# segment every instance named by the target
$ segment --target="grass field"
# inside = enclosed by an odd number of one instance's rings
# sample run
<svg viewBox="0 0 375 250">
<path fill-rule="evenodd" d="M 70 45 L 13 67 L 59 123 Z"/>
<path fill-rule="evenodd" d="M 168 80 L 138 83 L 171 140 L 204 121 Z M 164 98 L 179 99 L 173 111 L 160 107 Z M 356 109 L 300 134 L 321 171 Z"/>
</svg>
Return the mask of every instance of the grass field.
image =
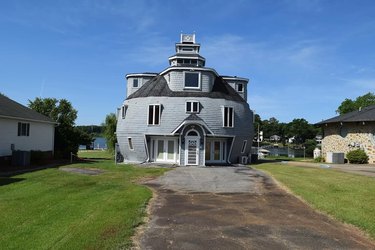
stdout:
<svg viewBox="0 0 375 250">
<path fill-rule="evenodd" d="M 309 157 L 296 157 L 294 158 L 286 156 L 266 156 L 265 159 L 273 160 L 286 161 L 300 161 L 313 162 L 313 158 Z"/>
<path fill-rule="evenodd" d="M 158 169 L 135 168 L 129 165 L 116 165 L 110 160 L 101 159 L 83 163 L 68 165 L 63 167 L 88 168 L 95 168 L 104 170 L 102 174 L 94 176 L 65 172 L 56 168 L 43 170 L 15 176 L 8 178 L 0 178 L 0 249 L 107 249 L 128 248 L 131 243 L 130 238 L 135 227 L 141 223 L 145 207 L 152 194 L 148 188 L 135 184 L 136 179 L 160 175 L 166 170 Z M 95 155 L 99 158 L 103 158 L 103 155 Z M 86 158 L 90 152 L 86 152 Z"/>
<path fill-rule="evenodd" d="M 352 224 L 368 232 L 371 237 L 375 239 L 375 179 L 373 178 L 336 171 L 332 169 L 325 169 L 305 168 L 276 164 L 262 164 L 255 167 L 269 173 L 288 188 L 294 193 L 301 197 L 315 208 L 328 214 L 343 222 Z"/>
</svg>

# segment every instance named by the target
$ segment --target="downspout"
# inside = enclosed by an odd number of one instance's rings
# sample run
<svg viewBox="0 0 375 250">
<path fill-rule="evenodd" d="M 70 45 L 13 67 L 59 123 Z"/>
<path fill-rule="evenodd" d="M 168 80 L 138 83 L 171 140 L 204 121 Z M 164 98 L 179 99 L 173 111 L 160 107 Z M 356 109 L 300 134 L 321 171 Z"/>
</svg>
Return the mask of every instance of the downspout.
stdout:
<svg viewBox="0 0 375 250">
<path fill-rule="evenodd" d="M 146 155 L 147 157 L 143 163 L 151 161 L 150 160 L 150 159 L 148 147 L 147 143 L 146 134 L 144 134 L 144 139 L 145 147 Z"/>
<path fill-rule="evenodd" d="M 229 152 L 227 160 L 228 165 L 229 164 L 231 164 L 230 158 L 232 151 L 235 140 L 236 135 L 235 137 L 234 135 L 233 139 Z"/>
</svg>

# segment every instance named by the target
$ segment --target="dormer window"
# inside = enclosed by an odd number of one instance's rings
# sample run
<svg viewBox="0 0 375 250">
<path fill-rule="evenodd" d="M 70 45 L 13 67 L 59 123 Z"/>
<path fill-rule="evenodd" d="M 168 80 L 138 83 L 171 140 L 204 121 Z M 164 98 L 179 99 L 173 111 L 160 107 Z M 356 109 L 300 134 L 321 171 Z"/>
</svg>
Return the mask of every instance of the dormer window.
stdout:
<svg viewBox="0 0 375 250">
<path fill-rule="evenodd" d="M 184 87 L 187 89 L 200 89 L 200 72 L 184 72 Z"/>
<path fill-rule="evenodd" d="M 138 78 L 134 79 L 133 80 L 133 86 L 134 88 L 138 88 L 139 86 L 139 82 Z"/>
<path fill-rule="evenodd" d="M 238 92 L 244 92 L 244 90 L 243 83 L 238 83 L 236 86 Z"/>
</svg>

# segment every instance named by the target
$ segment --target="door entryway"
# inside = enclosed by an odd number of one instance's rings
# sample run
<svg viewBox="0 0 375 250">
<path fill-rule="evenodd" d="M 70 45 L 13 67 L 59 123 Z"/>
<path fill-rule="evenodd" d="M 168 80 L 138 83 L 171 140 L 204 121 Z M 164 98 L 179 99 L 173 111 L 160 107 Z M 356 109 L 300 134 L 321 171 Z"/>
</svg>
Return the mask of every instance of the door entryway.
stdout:
<svg viewBox="0 0 375 250">
<path fill-rule="evenodd" d="M 199 134 L 196 130 L 192 129 L 187 132 L 185 139 L 186 144 L 185 151 L 185 165 L 197 165 L 199 164 L 200 146 L 199 148 L 200 142 L 200 138 Z"/>
<path fill-rule="evenodd" d="M 178 159 L 178 141 L 176 138 L 160 137 L 162 138 L 154 137 L 151 141 L 151 160 L 157 162 L 164 162 L 177 163 Z"/>
</svg>

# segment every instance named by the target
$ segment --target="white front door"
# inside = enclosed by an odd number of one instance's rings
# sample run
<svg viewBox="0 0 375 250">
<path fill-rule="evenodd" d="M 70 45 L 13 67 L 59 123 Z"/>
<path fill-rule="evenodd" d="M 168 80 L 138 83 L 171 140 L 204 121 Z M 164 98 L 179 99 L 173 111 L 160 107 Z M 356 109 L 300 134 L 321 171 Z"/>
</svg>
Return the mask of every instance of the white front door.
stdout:
<svg viewBox="0 0 375 250">
<path fill-rule="evenodd" d="M 198 165 L 199 153 L 199 139 L 197 139 L 187 138 L 187 154 L 185 154 L 187 159 L 186 161 L 186 165 Z"/>
</svg>

